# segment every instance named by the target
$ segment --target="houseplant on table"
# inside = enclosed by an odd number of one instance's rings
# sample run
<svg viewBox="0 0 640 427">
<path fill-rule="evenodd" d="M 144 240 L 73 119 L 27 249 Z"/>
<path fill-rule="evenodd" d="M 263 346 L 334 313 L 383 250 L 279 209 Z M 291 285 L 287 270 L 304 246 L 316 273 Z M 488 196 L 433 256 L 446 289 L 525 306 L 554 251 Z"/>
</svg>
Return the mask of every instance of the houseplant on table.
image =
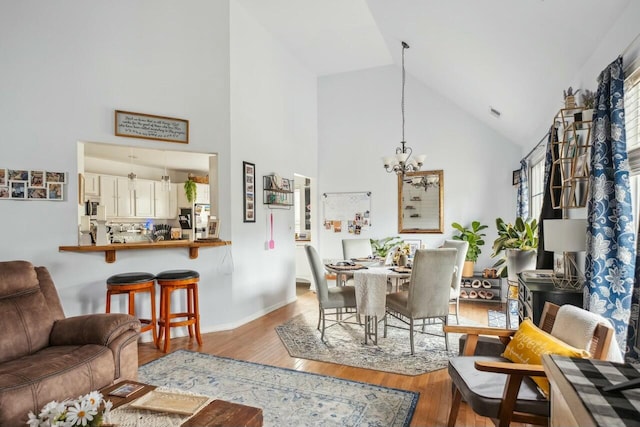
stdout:
<svg viewBox="0 0 640 427">
<path fill-rule="evenodd" d="M 467 241 L 469 246 L 466 254 L 465 263 L 462 273 L 462 277 L 473 277 L 474 267 L 481 252 L 481 248 L 485 243 L 483 238 L 487 234 L 480 232 L 488 227 L 487 225 L 483 225 L 478 221 L 472 221 L 470 228 L 464 227 L 456 222 L 452 223 L 452 227 L 461 233 L 452 237 L 454 240 Z"/>
<path fill-rule="evenodd" d="M 509 284 L 518 283 L 517 274 L 524 270 L 535 269 L 536 259 L 536 252 L 538 245 L 538 224 L 536 219 L 532 218 L 525 220 L 519 216 L 514 223 L 516 224 L 507 223 L 501 218 L 496 218 L 496 225 L 498 236 L 493 244 L 493 249 L 492 258 L 502 255 L 502 257 L 492 266 L 498 269 L 498 275 L 501 277 L 508 277 Z"/>
<path fill-rule="evenodd" d="M 398 236 L 393 237 L 389 237 L 381 239 L 370 239 L 371 244 L 374 255 L 375 255 L 384 259 L 387 255 L 391 249 L 403 243 L 403 240 Z"/>
</svg>

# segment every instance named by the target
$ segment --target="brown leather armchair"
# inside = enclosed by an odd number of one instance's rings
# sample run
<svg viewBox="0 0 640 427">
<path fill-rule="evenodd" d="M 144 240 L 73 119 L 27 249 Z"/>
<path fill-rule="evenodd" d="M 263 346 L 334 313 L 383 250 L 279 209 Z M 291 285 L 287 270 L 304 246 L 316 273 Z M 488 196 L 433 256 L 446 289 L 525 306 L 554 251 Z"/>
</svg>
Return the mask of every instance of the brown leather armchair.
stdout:
<svg viewBox="0 0 640 427">
<path fill-rule="evenodd" d="M 50 274 L 45 267 L 35 267 L 27 261 L 0 262 L 0 364 L 0 425 L 21 425 L 26 423 L 28 411 L 38 412 L 49 401 L 76 397 L 124 379 L 136 379 L 138 364 L 137 340 L 139 336 L 140 322 L 132 316 L 125 314 L 94 314 L 65 318 L 61 303 Z"/>
</svg>

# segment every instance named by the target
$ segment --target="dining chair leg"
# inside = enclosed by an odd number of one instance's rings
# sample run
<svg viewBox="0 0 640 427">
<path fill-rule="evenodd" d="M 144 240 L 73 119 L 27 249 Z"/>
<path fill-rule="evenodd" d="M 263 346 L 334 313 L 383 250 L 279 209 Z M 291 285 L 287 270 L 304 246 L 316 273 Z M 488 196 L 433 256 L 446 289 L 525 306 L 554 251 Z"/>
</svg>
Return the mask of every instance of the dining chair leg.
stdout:
<svg viewBox="0 0 640 427">
<path fill-rule="evenodd" d="M 383 322 L 384 320 L 383 337 L 386 338 L 387 336 L 387 318 L 386 311 L 384 317 Z"/>
<path fill-rule="evenodd" d="M 460 391 L 456 387 L 452 397 L 452 401 L 447 426 L 450 427 L 455 427 L 456 420 L 458 415 L 460 405 L 462 398 Z"/>
<path fill-rule="evenodd" d="M 448 334 L 445 330 L 444 333 L 445 347 L 446 351 L 449 351 L 449 347 Z M 444 316 L 443 321 L 445 328 L 448 324 L 448 315 L 446 316 Z M 444 331 L 444 328 L 443 329 Z"/>
<path fill-rule="evenodd" d="M 456 324 L 458 325 L 460 324 L 459 319 L 459 297 L 457 297 L 456 300 L 455 306 L 456 310 L 455 315 L 456 320 Z"/>
<path fill-rule="evenodd" d="M 413 318 L 410 318 L 410 341 L 411 355 L 414 355 L 414 322 Z"/>
<path fill-rule="evenodd" d="M 319 315 L 318 319 L 317 330 L 320 330 L 320 326 L 322 317 L 322 307 L 319 306 Z"/>
</svg>

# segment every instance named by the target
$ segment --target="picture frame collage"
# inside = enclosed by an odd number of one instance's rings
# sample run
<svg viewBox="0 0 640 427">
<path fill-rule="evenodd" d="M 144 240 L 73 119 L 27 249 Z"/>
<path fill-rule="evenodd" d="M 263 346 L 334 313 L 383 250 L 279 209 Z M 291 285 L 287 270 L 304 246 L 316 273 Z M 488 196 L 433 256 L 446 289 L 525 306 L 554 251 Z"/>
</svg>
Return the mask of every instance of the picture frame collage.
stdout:
<svg viewBox="0 0 640 427">
<path fill-rule="evenodd" d="M 0 168 L 0 200 L 37 200 L 60 201 L 64 200 L 65 186 L 67 183 L 67 176 L 65 172 L 61 172 L 40 170 L 35 170 Z"/>
<path fill-rule="evenodd" d="M 256 187 L 255 175 L 256 177 L 255 168 L 255 164 L 249 162 L 243 161 L 243 222 L 256 222 L 255 213 L 255 202 Z"/>
</svg>

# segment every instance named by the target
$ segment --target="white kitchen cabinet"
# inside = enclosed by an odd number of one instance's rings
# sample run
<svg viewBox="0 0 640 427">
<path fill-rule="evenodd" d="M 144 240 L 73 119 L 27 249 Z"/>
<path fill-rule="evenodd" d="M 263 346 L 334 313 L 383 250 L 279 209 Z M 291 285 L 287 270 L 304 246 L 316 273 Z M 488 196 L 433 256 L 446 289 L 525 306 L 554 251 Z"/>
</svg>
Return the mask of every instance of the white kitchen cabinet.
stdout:
<svg viewBox="0 0 640 427">
<path fill-rule="evenodd" d="M 155 203 L 155 195 L 154 187 L 155 181 L 142 179 L 138 179 L 133 200 L 134 204 L 133 214 L 137 217 L 141 217 L 150 218 L 155 216 L 155 211 L 154 207 Z"/>
<path fill-rule="evenodd" d="M 85 173 L 84 176 L 85 183 L 84 184 L 84 192 L 85 196 L 100 196 L 100 190 L 99 175 L 92 173 Z"/>
<path fill-rule="evenodd" d="M 169 191 L 163 189 L 162 183 L 158 181 L 154 181 L 154 197 L 155 217 L 161 219 L 173 219 L 177 218 L 178 208 L 177 210 L 178 202 L 178 184 L 170 184 L 170 188 Z"/>
<path fill-rule="evenodd" d="M 195 203 L 198 204 L 209 204 L 210 202 L 210 189 L 208 184 L 204 184 L 196 183 L 196 186 L 197 190 Z"/>
<path fill-rule="evenodd" d="M 106 217 L 117 217 L 117 195 L 118 193 L 117 178 L 113 176 L 101 175 L 99 178 L 99 183 L 101 191 L 100 198 L 100 204 L 106 207 Z"/>
<path fill-rule="evenodd" d="M 134 217 L 135 215 L 133 199 L 135 193 L 129 190 L 129 179 L 126 177 L 116 177 L 117 192 L 116 195 L 116 211 L 118 217 Z"/>
</svg>

